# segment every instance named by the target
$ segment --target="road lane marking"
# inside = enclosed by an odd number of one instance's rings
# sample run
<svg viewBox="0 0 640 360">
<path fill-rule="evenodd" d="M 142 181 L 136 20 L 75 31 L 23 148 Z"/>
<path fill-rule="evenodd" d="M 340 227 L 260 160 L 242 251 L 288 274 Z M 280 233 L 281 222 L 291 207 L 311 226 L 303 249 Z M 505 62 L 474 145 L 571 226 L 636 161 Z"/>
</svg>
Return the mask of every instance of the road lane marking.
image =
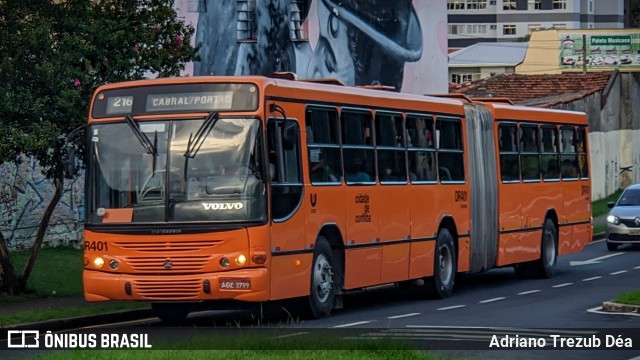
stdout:
<svg viewBox="0 0 640 360">
<path fill-rule="evenodd" d="M 333 328 L 341 328 L 355 326 L 367 324 L 373 322 L 371 321 L 360 321 L 358 322 L 350 323 L 333 326 Z"/>
<path fill-rule="evenodd" d="M 496 298 L 488 299 L 477 302 L 483 304 L 485 303 L 489 303 L 506 299 L 506 297 L 498 297 Z"/>
<path fill-rule="evenodd" d="M 633 268 L 635 269 L 640 269 L 640 266 L 636 266 L 636 267 Z"/>
<path fill-rule="evenodd" d="M 592 281 L 595 280 L 600 279 L 603 277 L 601 276 L 596 276 L 594 277 L 588 278 L 581 280 L 584 282 Z"/>
<path fill-rule="evenodd" d="M 560 284 L 552 286 L 554 288 L 559 288 L 567 286 L 573 285 L 573 283 L 562 283 L 564 284 Z"/>
<path fill-rule="evenodd" d="M 387 319 L 396 319 L 410 317 L 419 315 L 422 313 L 409 313 L 407 314 L 391 316 L 387 317 Z"/>
<path fill-rule="evenodd" d="M 608 258 L 626 254 L 623 252 L 617 252 L 619 253 L 615 253 L 595 258 L 581 261 L 570 261 L 570 266 L 575 266 L 586 265 L 597 264 L 601 262 L 603 260 Z"/>
<path fill-rule="evenodd" d="M 540 290 L 529 290 L 531 291 L 526 291 L 518 293 L 518 295 L 526 295 L 535 293 L 540 292 L 542 291 Z"/>
<path fill-rule="evenodd" d="M 298 336 L 309 334 L 309 332 L 299 332 L 295 333 L 289 334 L 277 336 L 276 338 L 280 339 L 285 338 L 293 337 Z"/>
<path fill-rule="evenodd" d="M 454 309 L 465 307 L 467 306 L 465 305 L 455 305 L 453 306 L 445 307 L 436 309 L 436 311 L 444 311 Z"/>
<path fill-rule="evenodd" d="M 622 271 L 613 272 L 608 275 L 617 275 L 622 274 L 627 272 L 627 270 L 620 270 Z"/>
</svg>

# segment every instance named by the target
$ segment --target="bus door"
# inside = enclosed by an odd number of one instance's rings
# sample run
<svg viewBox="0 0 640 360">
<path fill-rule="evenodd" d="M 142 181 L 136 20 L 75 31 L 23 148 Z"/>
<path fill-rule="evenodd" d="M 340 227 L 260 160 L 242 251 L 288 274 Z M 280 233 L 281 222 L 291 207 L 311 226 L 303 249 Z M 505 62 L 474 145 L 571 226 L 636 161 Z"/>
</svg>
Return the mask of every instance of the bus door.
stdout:
<svg viewBox="0 0 640 360">
<path fill-rule="evenodd" d="M 270 275 L 271 283 L 270 296 L 271 300 L 308 295 L 309 291 L 310 270 L 312 259 L 312 250 L 305 242 L 305 219 L 303 213 L 299 210 L 302 205 L 303 189 L 301 167 L 299 125 L 295 119 L 268 119 L 267 124 L 267 147 L 268 155 L 267 168 L 270 179 L 271 245 L 271 271 Z"/>
</svg>

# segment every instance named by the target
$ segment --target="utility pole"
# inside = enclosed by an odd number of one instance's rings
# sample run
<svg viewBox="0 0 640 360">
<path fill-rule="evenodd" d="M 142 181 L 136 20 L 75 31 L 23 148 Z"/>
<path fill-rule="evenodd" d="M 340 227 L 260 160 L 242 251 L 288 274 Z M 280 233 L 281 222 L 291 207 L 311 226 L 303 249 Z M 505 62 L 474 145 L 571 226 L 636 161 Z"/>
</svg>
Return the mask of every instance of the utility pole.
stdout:
<svg viewBox="0 0 640 360">
<path fill-rule="evenodd" d="M 583 57 L 582 61 L 583 67 L 583 74 L 586 74 L 587 72 L 587 55 L 586 38 L 587 40 L 586 34 L 583 34 L 582 39 L 582 51 Z"/>
</svg>

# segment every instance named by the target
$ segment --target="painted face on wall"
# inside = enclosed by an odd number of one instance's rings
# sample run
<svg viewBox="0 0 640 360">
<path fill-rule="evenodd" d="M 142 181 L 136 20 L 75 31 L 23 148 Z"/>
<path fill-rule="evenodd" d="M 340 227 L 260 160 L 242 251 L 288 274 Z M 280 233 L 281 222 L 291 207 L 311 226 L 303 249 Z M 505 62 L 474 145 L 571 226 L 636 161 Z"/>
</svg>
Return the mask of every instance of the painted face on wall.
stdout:
<svg viewBox="0 0 640 360">
<path fill-rule="evenodd" d="M 391 2 L 380 0 L 347 0 L 338 2 L 334 0 L 316 0 L 319 32 L 319 39 L 305 75 L 309 78 L 336 78 L 348 85 L 390 85 L 399 90 L 402 85 L 404 66 L 406 62 L 415 62 L 421 58 L 423 48 L 421 26 L 411 0 L 398 0 Z"/>
<path fill-rule="evenodd" d="M 353 58 L 349 49 L 348 39 L 347 25 L 334 14 L 327 7 L 322 1 L 318 1 L 317 9 L 318 15 L 319 37 L 317 45 L 309 64 L 306 77 L 311 78 L 332 78 L 339 79 L 346 84 L 351 86 L 355 85 L 355 71 Z"/>
</svg>

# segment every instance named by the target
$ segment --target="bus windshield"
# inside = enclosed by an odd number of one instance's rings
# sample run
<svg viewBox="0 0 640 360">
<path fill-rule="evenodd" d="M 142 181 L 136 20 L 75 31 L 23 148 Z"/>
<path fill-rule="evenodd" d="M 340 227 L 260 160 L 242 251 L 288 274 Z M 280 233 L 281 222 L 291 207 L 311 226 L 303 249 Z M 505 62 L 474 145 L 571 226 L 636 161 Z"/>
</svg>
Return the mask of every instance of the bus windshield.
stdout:
<svg viewBox="0 0 640 360">
<path fill-rule="evenodd" d="M 259 119 L 218 118 L 216 114 L 205 119 L 189 120 L 172 120 L 100 124 L 91 126 L 91 140 L 89 164 L 87 224 L 183 222 L 249 222 L 264 221 L 266 217 L 265 181 Z"/>
</svg>

